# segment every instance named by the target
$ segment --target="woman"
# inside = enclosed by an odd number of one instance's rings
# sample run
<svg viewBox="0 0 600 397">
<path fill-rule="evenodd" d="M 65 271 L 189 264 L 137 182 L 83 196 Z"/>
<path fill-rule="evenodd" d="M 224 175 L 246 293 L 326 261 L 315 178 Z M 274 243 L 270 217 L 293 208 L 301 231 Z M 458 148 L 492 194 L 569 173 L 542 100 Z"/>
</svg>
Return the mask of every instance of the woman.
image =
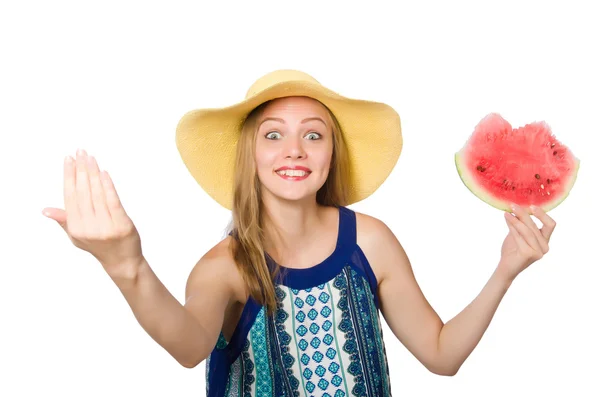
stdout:
<svg viewBox="0 0 600 397">
<path fill-rule="evenodd" d="M 249 90 L 245 100 L 230 108 L 193 111 L 184 116 L 177 127 L 177 144 L 187 168 L 202 187 L 218 202 L 233 212 L 230 234 L 201 258 L 187 280 L 185 305 L 181 305 L 161 284 L 143 256 L 138 233 L 123 208 L 108 173 L 100 171 L 94 158 L 83 151 L 65 161 L 65 210 L 45 209 L 46 215 L 60 223 L 76 246 L 93 254 L 117 284 L 143 328 L 180 363 L 189 369 L 206 360 L 208 396 L 389 396 L 390 378 L 379 316 L 380 311 L 394 334 L 432 373 L 453 376 L 481 339 L 501 299 L 516 276 L 548 251 L 548 242 L 556 223 L 540 209 L 530 209 L 544 225 L 540 231 L 530 217 L 528 209 L 514 207 L 514 214 L 504 214 L 509 229 L 496 270 L 475 301 L 445 325 L 428 303 L 415 280 L 408 257 L 391 231 L 379 220 L 346 207 L 367 197 L 388 177 L 403 148 L 398 114 L 385 104 L 347 99 L 329 90 L 303 72 L 279 71 L 263 76 Z"/>
</svg>

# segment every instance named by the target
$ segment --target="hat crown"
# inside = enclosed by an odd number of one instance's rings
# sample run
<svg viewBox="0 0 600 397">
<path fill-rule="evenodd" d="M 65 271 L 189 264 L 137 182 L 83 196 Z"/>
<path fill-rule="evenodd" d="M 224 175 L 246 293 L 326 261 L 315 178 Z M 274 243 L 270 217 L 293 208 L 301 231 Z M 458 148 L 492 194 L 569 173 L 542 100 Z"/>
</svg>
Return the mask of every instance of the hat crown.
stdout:
<svg viewBox="0 0 600 397">
<path fill-rule="evenodd" d="M 247 99 L 264 90 L 279 83 L 290 81 L 303 81 L 316 84 L 321 84 L 315 79 L 306 73 L 300 71 L 287 69 L 289 70 L 276 70 L 265 75 L 256 80 L 248 90 L 246 94 L 246 99 Z"/>
</svg>

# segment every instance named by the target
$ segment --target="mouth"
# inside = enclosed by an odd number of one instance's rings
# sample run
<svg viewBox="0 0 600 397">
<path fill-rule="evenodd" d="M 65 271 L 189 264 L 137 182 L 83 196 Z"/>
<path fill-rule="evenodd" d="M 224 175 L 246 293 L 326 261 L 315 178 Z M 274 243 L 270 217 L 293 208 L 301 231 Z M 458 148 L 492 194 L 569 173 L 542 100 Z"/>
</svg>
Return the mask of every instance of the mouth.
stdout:
<svg viewBox="0 0 600 397">
<path fill-rule="evenodd" d="M 306 179 L 310 175 L 312 171 L 305 167 L 283 167 L 276 170 L 275 169 L 275 173 L 284 179 L 296 181 Z"/>
</svg>

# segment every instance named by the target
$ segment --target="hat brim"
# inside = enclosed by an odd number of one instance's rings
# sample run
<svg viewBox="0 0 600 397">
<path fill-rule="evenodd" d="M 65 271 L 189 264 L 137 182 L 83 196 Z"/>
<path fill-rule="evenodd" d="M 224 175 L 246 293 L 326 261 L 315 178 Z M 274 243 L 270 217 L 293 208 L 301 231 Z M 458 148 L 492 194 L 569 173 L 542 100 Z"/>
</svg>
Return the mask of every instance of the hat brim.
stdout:
<svg viewBox="0 0 600 397">
<path fill-rule="evenodd" d="M 236 152 L 236 148 L 245 119 L 251 111 L 266 101 L 278 98 L 294 96 L 306 96 L 316 99 L 328 107 L 338 120 L 348 149 L 350 172 L 349 200 L 348 205 L 361 201 L 372 194 L 387 178 L 395 166 L 402 150 L 403 141 L 399 114 L 391 107 L 383 103 L 348 98 L 340 95 L 319 84 L 305 81 L 285 81 L 271 86 L 232 106 L 216 109 L 200 109 L 187 112 L 180 120 L 176 129 L 176 145 L 184 163 L 190 173 L 207 194 L 224 207 L 231 210 L 232 206 Z"/>
</svg>

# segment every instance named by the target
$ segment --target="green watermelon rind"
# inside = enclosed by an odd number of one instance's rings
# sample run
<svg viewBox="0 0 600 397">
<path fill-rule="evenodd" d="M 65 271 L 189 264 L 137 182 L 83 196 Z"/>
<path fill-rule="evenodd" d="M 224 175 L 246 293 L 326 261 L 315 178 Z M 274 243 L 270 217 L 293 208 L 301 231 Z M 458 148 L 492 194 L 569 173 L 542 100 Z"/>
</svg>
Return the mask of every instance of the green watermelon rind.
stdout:
<svg viewBox="0 0 600 397">
<path fill-rule="evenodd" d="M 478 188 L 478 184 L 473 177 L 472 179 L 471 173 L 466 165 L 463 161 L 464 157 L 463 154 L 465 149 L 464 148 L 455 153 L 455 166 L 463 184 L 477 197 L 493 207 L 506 212 L 512 212 L 510 205 L 511 203 L 494 197 L 482 188 Z M 562 203 L 569 195 L 577 179 L 580 164 L 580 160 L 574 157 L 573 156 L 574 166 L 570 177 L 564 185 L 564 193 L 555 199 L 540 207 L 545 212 L 549 212 Z M 529 213 L 532 213 L 528 207 L 524 209 Z"/>
</svg>

